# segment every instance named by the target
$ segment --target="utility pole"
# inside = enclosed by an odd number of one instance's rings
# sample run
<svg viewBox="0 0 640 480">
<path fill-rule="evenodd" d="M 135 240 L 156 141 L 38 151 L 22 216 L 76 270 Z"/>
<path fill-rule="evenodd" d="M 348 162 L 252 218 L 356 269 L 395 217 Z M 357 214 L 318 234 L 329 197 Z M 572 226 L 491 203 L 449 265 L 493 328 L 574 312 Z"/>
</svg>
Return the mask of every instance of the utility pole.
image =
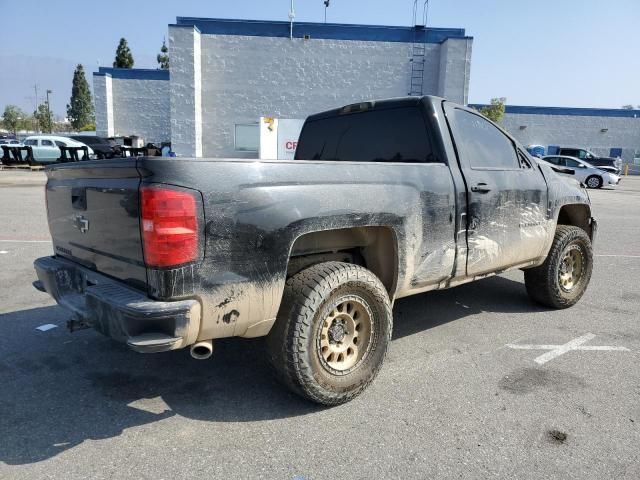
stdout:
<svg viewBox="0 0 640 480">
<path fill-rule="evenodd" d="M 39 127 L 37 118 L 36 114 L 38 109 L 38 85 L 34 83 L 35 97 L 34 113 L 33 117 L 34 127 L 34 131 L 37 132 Z"/>
<path fill-rule="evenodd" d="M 290 20 L 290 40 L 293 40 L 293 24 L 295 17 L 294 4 L 294 0 L 291 0 L 291 2 L 290 11 L 288 16 Z"/>
<path fill-rule="evenodd" d="M 50 104 L 49 95 L 52 94 L 52 90 L 47 89 L 46 91 L 46 95 L 47 101 L 46 99 L 47 111 L 47 117 L 48 123 L 49 133 L 52 133 L 52 120 L 51 115 Z"/>
<path fill-rule="evenodd" d="M 330 5 L 330 0 L 324 0 L 324 2 L 323 2 L 325 6 L 324 15 L 324 22 L 326 25 L 327 21 L 327 10 Z"/>
</svg>

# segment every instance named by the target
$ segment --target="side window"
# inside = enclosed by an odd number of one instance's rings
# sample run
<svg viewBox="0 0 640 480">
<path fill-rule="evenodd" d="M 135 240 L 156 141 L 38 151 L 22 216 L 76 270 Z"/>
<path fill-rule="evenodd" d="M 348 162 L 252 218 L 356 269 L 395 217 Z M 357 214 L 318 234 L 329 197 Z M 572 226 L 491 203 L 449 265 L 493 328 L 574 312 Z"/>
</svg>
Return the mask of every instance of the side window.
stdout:
<svg viewBox="0 0 640 480">
<path fill-rule="evenodd" d="M 52 141 L 48 140 L 41 140 L 41 145 L 44 146 L 54 146 L 54 143 Z"/>
<path fill-rule="evenodd" d="M 64 142 L 60 141 L 55 141 L 55 144 L 59 147 L 65 147 L 67 146 Z"/>
<path fill-rule="evenodd" d="M 545 160 L 555 165 L 560 165 L 560 159 L 557 157 L 548 157 L 550 158 L 546 158 Z"/>
<path fill-rule="evenodd" d="M 460 109 L 454 109 L 454 122 L 457 132 L 455 136 L 457 146 L 461 156 L 466 158 L 472 169 L 516 169 L 520 167 L 514 146 L 510 139 L 491 123 L 480 116 Z"/>
<path fill-rule="evenodd" d="M 25 140 L 24 145 L 33 146 L 37 146 L 37 140 L 33 139 L 28 139 L 30 140 Z"/>
<path fill-rule="evenodd" d="M 584 159 L 588 157 L 588 153 L 584 150 L 578 150 L 576 156 L 580 159 Z"/>
<path fill-rule="evenodd" d="M 320 160 L 366 162 L 428 163 L 439 162 L 433 155 L 424 118 L 420 110 L 414 106 L 409 108 L 383 109 L 354 113 L 315 120 L 306 123 L 301 134 L 295 158 L 305 160 Z"/>
<path fill-rule="evenodd" d="M 578 168 L 582 165 L 577 161 L 572 159 L 566 158 L 568 159 L 565 159 L 566 166 L 572 168 Z"/>
</svg>

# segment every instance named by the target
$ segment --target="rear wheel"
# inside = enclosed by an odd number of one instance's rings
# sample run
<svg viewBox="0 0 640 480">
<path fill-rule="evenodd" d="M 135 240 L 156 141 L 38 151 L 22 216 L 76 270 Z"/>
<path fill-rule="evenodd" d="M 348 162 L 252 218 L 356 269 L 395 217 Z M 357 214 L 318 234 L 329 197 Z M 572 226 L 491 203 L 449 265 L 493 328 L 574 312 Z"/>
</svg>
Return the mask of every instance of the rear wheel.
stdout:
<svg viewBox="0 0 640 480">
<path fill-rule="evenodd" d="M 309 267 L 290 278 L 286 284 L 283 301 L 275 324 L 267 338 L 269 358 L 279 378 L 293 391 L 314 402 L 326 405 L 335 405 L 347 402 L 362 392 L 373 380 L 382 366 L 391 336 L 392 320 L 390 301 L 384 286 L 374 274 L 361 266 L 336 262 L 326 262 Z"/>
<path fill-rule="evenodd" d="M 590 188 L 601 188 L 603 184 L 603 182 L 602 178 L 598 176 L 592 175 L 586 179 L 586 185 Z"/>
<path fill-rule="evenodd" d="M 525 270 L 525 283 L 528 294 L 534 300 L 543 305 L 554 308 L 566 308 L 572 306 L 582 297 L 590 281 L 593 264 L 593 254 L 590 240 L 585 231 L 578 227 L 573 226 L 559 225 L 556 231 L 553 244 L 545 261 L 541 266 Z"/>
</svg>

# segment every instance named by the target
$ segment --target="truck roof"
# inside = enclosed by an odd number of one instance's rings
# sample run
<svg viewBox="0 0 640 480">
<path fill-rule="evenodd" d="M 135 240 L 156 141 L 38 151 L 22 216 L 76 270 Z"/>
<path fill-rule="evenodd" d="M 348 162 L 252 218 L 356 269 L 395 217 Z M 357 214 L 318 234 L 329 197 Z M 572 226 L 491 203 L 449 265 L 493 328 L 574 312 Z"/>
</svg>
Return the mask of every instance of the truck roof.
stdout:
<svg viewBox="0 0 640 480">
<path fill-rule="evenodd" d="M 416 106 L 423 102 L 430 103 L 439 103 L 445 99 L 434 96 L 423 96 L 421 97 L 411 96 L 379 100 L 370 100 L 347 105 L 315 114 L 308 117 L 306 121 L 312 121 L 324 118 L 377 109 L 383 109 L 398 108 L 410 106 Z"/>
</svg>

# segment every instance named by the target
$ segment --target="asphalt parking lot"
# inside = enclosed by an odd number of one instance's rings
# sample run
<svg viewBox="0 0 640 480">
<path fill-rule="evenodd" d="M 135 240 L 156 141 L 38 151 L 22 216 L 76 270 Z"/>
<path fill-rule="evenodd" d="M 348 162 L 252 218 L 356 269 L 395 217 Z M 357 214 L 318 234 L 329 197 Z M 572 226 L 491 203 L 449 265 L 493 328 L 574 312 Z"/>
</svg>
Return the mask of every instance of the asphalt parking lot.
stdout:
<svg viewBox="0 0 640 480">
<path fill-rule="evenodd" d="M 66 314 L 47 296 L 32 289 L 34 258 L 52 253 L 45 216 L 41 173 L 0 172 L 0 467 L 0 478 L 116 478 L 120 479 L 239 478 L 323 479 L 328 478 L 640 478 L 640 294 L 640 177 L 626 177 L 618 188 L 590 192 L 599 226 L 594 272 L 590 287 L 578 306 L 562 311 L 546 310 L 529 302 L 520 270 L 443 292 L 429 293 L 397 301 L 394 310 L 394 337 L 385 368 L 372 386 L 352 403 L 329 409 L 312 405 L 287 392 L 271 379 L 261 353 L 261 341 L 236 339 L 217 342 L 213 359 L 197 362 L 186 351 L 142 356 L 89 330 L 69 334 L 65 329 Z M 57 326 L 45 332 L 35 329 L 47 323 Z"/>
</svg>

